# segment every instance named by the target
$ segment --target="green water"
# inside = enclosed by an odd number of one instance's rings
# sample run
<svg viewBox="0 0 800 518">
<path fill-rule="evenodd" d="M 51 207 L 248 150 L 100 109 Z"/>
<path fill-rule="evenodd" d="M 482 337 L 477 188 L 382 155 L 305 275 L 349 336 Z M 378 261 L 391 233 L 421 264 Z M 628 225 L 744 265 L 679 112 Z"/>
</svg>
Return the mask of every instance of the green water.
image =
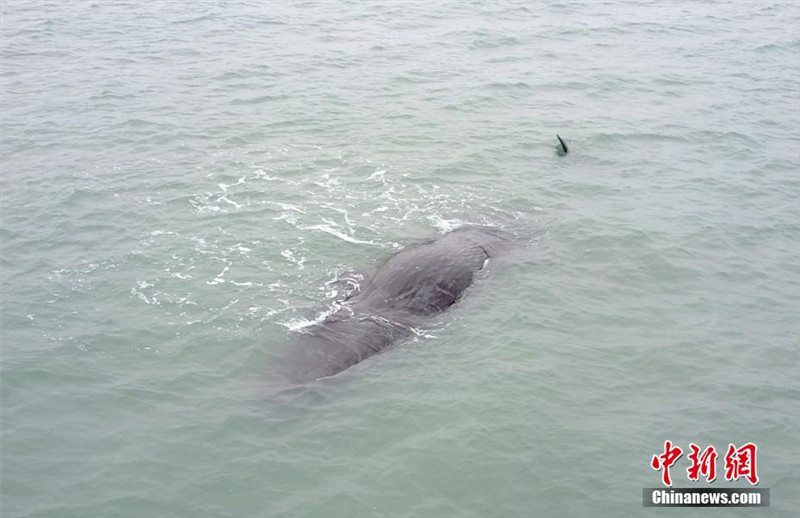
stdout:
<svg viewBox="0 0 800 518">
<path fill-rule="evenodd" d="M 666 511 L 641 508 L 641 489 L 661 483 L 649 460 L 668 439 L 682 446 L 757 443 L 760 487 L 771 488 L 771 509 L 675 510 L 681 516 L 797 516 L 800 475 L 800 8 L 795 2 L 441 2 L 39 2 L 11 0 L 2 5 L 2 457 L 0 461 L 0 514 L 5 517 L 484 517 L 657 515 Z M 311 321 L 336 300 L 339 276 L 365 270 L 409 241 L 464 224 L 481 223 L 508 228 L 529 244 L 480 280 L 457 306 L 419 331 L 421 336 L 312 387 L 274 398 L 264 391 L 270 361 L 285 347 L 288 331 Z M 672 471 L 677 486 L 708 487 L 687 480 L 685 456 Z M 565 137 L 573 149 L 566 158 L 556 155 L 556 132 Z"/>
</svg>

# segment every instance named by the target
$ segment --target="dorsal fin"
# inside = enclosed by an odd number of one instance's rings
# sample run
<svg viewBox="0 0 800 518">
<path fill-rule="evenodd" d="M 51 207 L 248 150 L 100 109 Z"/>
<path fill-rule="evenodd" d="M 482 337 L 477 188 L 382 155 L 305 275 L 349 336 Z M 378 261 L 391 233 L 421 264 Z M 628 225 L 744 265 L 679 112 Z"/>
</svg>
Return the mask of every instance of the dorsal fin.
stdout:
<svg viewBox="0 0 800 518">
<path fill-rule="evenodd" d="M 568 147 L 562 138 L 558 135 L 556 135 L 561 145 L 561 148 L 564 154 L 567 154 L 568 152 Z"/>
</svg>

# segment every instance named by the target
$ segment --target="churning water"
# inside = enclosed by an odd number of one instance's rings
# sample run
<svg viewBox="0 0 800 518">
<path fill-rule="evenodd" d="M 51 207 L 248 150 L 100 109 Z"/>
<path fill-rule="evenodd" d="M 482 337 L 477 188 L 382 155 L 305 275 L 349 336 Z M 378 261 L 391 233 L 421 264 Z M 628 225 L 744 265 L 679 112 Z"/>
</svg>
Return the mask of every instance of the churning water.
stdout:
<svg viewBox="0 0 800 518">
<path fill-rule="evenodd" d="M 641 508 L 641 488 L 661 484 L 649 461 L 668 439 L 682 446 L 757 443 L 760 487 L 772 488 L 771 516 L 795 516 L 800 508 L 800 203 L 800 5 L 793 1 L 653 2 L 161 1 L 7 1 L 2 5 L 2 514 L 6 517 L 273 517 L 435 517 L 622 516 L 664 513 Z M 467 297 L 411 340 L 315 386 L 273 398 L 263 393 L 269 362 L 286 344 L 287 331 L 313 320 L 340 297 L 348 282 L 406 243 L 467 222 L 507 228 L 529 243 L 473 286 Z M 677 486 L 709 486 L 686 479 L 684 458 L 672 471 Z M 573 151 L 557 156 L 555 133 L 565 136 Z M 709 516 L 708 510 L 683 509 L 680 516 Z"/>
</svg>

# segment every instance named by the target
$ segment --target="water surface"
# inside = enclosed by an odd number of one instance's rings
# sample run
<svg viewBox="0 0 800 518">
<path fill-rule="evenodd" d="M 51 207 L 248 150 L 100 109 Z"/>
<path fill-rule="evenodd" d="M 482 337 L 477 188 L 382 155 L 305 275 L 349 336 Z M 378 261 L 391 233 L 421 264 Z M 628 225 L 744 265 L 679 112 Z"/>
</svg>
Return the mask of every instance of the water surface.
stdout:
<svg viewBox="0 0 800 518">
<path fill-rule="evenodd" d="M 39 2 L 12 0 L 3 4 L 2 43 L 2 514 L 7 517 L 150 516 L 432 517 L 619 516 L 659 513 L 641 507 L 641 488 L 660 484 L 649 463 L 667 438 L 682 446 L 757 442 L 760 486 L 772 488 L 772 516 L 795 516 L 798 511 L 800 402 L 800 203 L 800 7 L 794 2 L 346 2 Z M 316 386 L 272 399 L 264 395 L 265 374 L 291 329 L 307 324 L 341 295 L 340 277 L 365 270 L 407 243 L 466 223 L 490 224 L 513 230 L 530 245 L 478 282 L 455 308 L 420 331 L 420 336 Z M 567 138 L 573 151 L 566 157 L 556 155 L 556 132 Z M 678 486 L 687 486 L 685 457 L 672 472 Z M 710 511 L 684 508 L 680 516 L 708 516 Z"/>
</svg>

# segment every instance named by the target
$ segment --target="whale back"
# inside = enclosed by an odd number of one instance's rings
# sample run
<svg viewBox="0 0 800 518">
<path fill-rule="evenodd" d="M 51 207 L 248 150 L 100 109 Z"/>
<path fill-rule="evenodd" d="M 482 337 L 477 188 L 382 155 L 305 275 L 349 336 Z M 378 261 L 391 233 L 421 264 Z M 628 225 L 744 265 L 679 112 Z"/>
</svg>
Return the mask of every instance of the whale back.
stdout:
<svg viewBox="0 0 800 518">
<path fill-rule="evenodd" d="M 388 259 L 376 272 L 361 292 L 348 301 L 357 309 L 366 308 L 375 311 L 390 311 L 394 309 L 418 315 L 432 315 L 442 312 L 456 302 L 473 281 L 474 274 L 482 268 L 489 256 L 488 252 L 466 233 L 450 233 L 438 239 L 426 241 L 409 247 Z"/>
<path fill-rule="evenodd" d="M 381 264 L 359 292 L 344 302 L 344 308 L 320 322 L 293 334 L 286 354 L 277 362 L 289 380 L 300 383 L 335 374 L 412 335 L 414 326 L 422 322 L 424 318 L 441 313 L 457 302 L 474 280 L 475 274 L 484 267 L 488 260 L 508 248 L 508 239 L 498 231 L 481 227 L 464 227 L 444 235 L 422 241 L 404 248 Z"/>
</svg>

